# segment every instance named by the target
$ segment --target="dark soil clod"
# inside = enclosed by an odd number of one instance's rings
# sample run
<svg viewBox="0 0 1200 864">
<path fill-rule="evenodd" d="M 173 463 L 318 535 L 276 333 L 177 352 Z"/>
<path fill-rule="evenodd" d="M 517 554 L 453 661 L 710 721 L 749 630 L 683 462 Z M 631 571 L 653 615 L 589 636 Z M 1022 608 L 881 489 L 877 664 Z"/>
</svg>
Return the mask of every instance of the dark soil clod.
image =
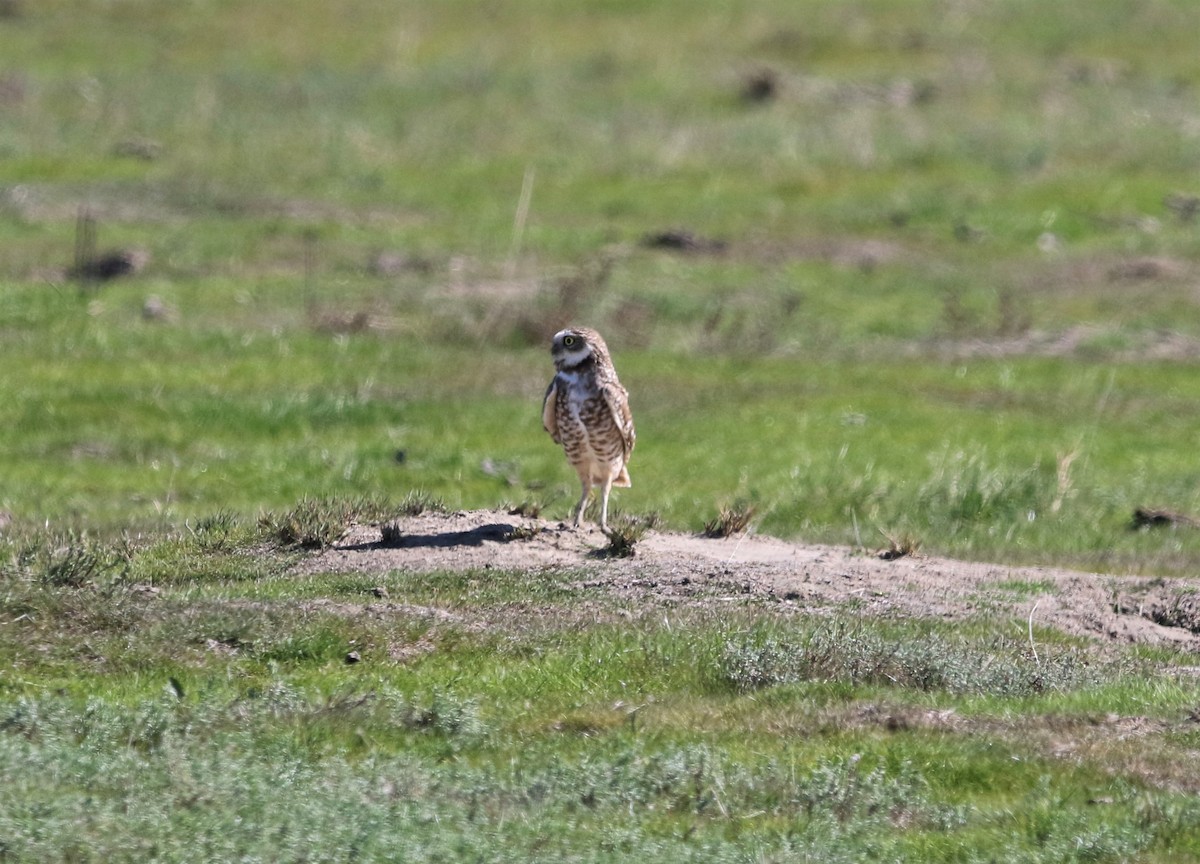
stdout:
<svg viewBox="0 0 1200 864">
<path fill-rule="evenodd" d="M 1163 509 L 1139 507 L 1134 511 L 1131 523 L 1131 528 L 1136 530 L 1140 529 L 1164 527 L 1181 527 L 1200 528 L 1200 520 L 1185 514 Z"/>
<path fill-rule="evenodd" d="M 770 101 L 777 97 L 780 91 L 780 82 L 777 73 L 771 69 L 759 69 L 747 75 L 743 80 L 740 95 L 743 101 L 750 103 L 762 103 Z"/>
<path fill-rule="evenodd" d="M 720 254 L 727 250 L 727 243 L 722 240 L 702 237 L 686 229 L 668 229 L 646 235 L 641 241 L 641 245 L 647 248 L 701 254 Z"/>
</svg>

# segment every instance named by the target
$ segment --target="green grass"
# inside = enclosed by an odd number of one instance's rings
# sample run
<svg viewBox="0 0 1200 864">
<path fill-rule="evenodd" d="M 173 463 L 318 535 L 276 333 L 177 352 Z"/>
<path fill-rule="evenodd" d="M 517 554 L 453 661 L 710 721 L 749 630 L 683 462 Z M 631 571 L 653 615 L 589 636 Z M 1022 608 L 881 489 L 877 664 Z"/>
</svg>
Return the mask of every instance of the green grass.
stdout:
<svg viewBox="0 0 1200 864">
<path fill-rule="evenodd" d="M 760 531 L 814 541 L 855 543 L 854 522 L 869 533 L 912 534 L 925 551 L 1146 572 L 1191 572 L 1200 540 L 1184 531 L 1147 533 L 1127 529 L 1136 506 L 1167 506 L 1187 513 L 1199 510 L 1189 437 L 1200 396 L 1188 365 L 1044 358 L 936 362 L 682 356 L 649 349 L 617 355 L 640 428 L 633 490 L 619 492 L 621 507 L 660 514 L 668 527 L 699 531 L 724 500 L 754 501 Z M 289 507 L 307 496 L 399 496 L 416 487 L 454 507 L 490 506 L 515 497 L 538 497 L 548 515 L 565 516 L 574 496 L 574 480 L 539 425 L 538 404 L 548 366 L 540 351 L 416 344 L 363 334 L 342 341 L 305 333 L 244 339 L 202 331 L 165 333 L 137 322 L 96 323 L 71 296 L 57 296 L 62 313 L 48 338 L 8 347 L 12 361 L 0 375 L 11 398 L 0 411 L 10 483 L 0 502 L 23 525 L 50 521 L 92 530 L 173 525 L 223 509 L 246 514 Z"/>
<path fill-rule="evenodd" d="M 629 608 L 566 573 L 294 574 L 289 565 L 357 519 L 379 524 L 419 509 L 521 506 L 563 519 L 577 496 L 573 475 L 539 425 L 550 332 L 570 320 L 605 332 L 638 420 L 632 487 L 614 498 L 629 522 L 697 532 L 728 508 L 753 514 L 753 530 L 815 542 L 859 545 L 894 537 L 921 552 L 1187 578 L 1200 571 L 1200 532 L 1129 529 L 1136 506 L 1200 514 L 1194 439 L 1198 411 L 1195 184 L 1198 8 L 1186 0 L 956 3 L 676 0 L 577 4 L 272 0 L 255 3 L 0 2 L 0 440 L 0 667 L 0 858 L 16 860 L 662 860 L 1182 861 L 1199 859 L 1191 721 L 1198 698 L 1186 658 L 1165 651 L 1105 652 L 1039 631 L 1037 660 L 999 623 L 862 622 L 844 609 L 825 622 L 779 619 L 755 605 L 718 618 L 700 611 Z M 144 272 L 87 290 L 67 279 L 82 211 L 94 216 L 100 249 L 140 246 L 152 255 Z M 724 243 L 723 252 L 683 254 L 644 248 L 643 237 L 669 228 Z M 747 76 L 765 71 L 777 88 L 765 102 L 744 99 Z M 1036 596 L 1040 582 L 1007 580 L 994 590 Z M 152 296 L 168 314 L 142 314 Z"/>
<path fill-rule="evenodd" d="M 0 739 L 8 780 L 0 794 L 0 835 L 14 860 L 194 860 L 197 848 L 218 861 L 264 854 L 276 860 L 463 856 L 484 860 L 619 860 L 653 850 L 665 860 L 785 859 L 801 853 L 837 861 L 876 856 L 960 862 L 963 848 L 1000 849 L 1029 861 L 1187 860 L 1200 850 L 1189 769 L 1194 740 L 1186 719 L 1200 695 L 1193 679 L 1172 675 L 1174 659 L 1114 655 L 1042 634 L 1040 662 L 984 620 L 963 631 L 930 622 L 868 622 L 849 612 L 821 621 L 773 613 L 769 608 L 624 610 L 624 600 L 592 590 L 580 618 L 578 581 L 570 573 L 391 574 L 384 580 L 395 608 L 368 615 L 369 594 L 362 578 L 318 574 L 298 581 L 268 566 L 256 579 L 207 571 L 195 562 L 260 547 L 266 538 L 247 531 L 238 547 L 203 548 L 202 533 L 124 552 L 124 565 L 81 585 L 52 584 L 45 563 L 24 559 L 3 570 L 6 685 L 0 697 Z M 1131 747 L 1105 728 L 1122 717 L 1148 726 Z M 281 566 L 283 551 L 257 556 Z"/>
</svg>

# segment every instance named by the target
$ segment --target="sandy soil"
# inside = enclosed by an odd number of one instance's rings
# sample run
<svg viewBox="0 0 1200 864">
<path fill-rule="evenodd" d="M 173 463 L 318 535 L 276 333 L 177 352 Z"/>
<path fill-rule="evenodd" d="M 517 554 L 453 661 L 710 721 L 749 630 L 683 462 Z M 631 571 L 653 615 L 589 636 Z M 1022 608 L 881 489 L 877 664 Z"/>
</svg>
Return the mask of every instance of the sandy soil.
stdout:
<svg viewBox="0 0 1200 864">
<path fill-rule="evenodd" d="M 1107 575 L 1050 568 L 962 562 L 920 555 L 888 561 L 846 548 L 805 545 L 757 535 L 715 540 L 687 534 L 650 532 L 637 544 L 633 558 L 605 558 L 606 538 L 593 525 L 577 530 L 561 524 L 488 510 L 450 513 L 429 513 L 391 523 L 390 542 L 384 544 L 380 526 L 355 526 L 335 545 L 300 564 L 305 571 L 378 573 L 444 570 L 569 570 L 580 573 L 579 585 L 588 589 L 606 588 L 618 595 L 651 602 L 709 604 L 756 600 L 799 612 L 818 612 L 852 604 L 864 614 L 931 617 L 959 620 L 974 616 L 1012 617 L 1015 627 L 1032 623 L 1107 642 L 1173 646 L 1200 652 L 1200 596 L 1188 580 Z"/>
</svg>

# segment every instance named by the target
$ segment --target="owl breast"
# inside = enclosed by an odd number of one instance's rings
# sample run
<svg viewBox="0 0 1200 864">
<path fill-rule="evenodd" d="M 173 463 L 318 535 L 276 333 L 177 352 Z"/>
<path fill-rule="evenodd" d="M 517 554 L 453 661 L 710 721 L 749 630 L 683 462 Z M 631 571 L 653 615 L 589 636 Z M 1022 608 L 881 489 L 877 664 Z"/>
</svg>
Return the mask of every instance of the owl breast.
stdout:
<svg viewBox="0 0 1200 864">
<path fill-rule="evenodd" d="M 581 475 L 588 475 L 596 482 L 601 482 L 621 471 L 625 460 L 625 443 L 611 410 L 593 376 L 576 374 L 560 373 L 557 394 L 556 415 L 559 433 L 567 458 Z"/>
</svg>

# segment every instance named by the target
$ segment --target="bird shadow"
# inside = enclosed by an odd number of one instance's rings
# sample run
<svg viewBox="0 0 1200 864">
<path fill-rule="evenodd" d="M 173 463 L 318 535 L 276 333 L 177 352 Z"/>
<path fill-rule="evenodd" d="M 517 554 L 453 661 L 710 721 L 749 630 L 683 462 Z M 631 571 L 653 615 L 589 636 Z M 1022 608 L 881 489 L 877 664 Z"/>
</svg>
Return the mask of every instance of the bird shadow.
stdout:
<svg viewBox="0 0 1200 864">
<path fill-rule="evenodd" d="M 401 534 L 376 541 L 361 543 L 343 547 L 347 551 L 363 551 L 393 548 L 435 548 L 476 547 L 481 546 L 486 542 L 505 542 L 512 538 L 515 529 L 512 525 L 501 523 L 493 523 L 462 531 L 454 531 L 424 534 Z"/>
</svg>

